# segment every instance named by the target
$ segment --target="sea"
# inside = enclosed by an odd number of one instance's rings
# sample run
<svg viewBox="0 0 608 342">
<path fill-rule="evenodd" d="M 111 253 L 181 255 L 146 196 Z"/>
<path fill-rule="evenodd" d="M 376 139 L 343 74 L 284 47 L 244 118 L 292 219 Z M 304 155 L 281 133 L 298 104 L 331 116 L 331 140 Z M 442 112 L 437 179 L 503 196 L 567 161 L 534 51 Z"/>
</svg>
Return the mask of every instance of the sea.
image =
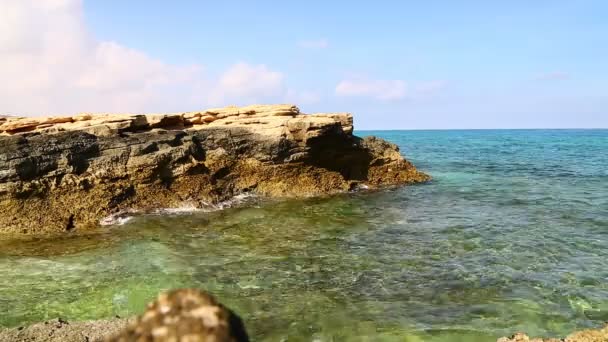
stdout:
<svg viewBox="0 0 608 342">
<path fill-rule="evenodd" d="M 434 178 L 430 183 L 295 200 L 265 200 L 250 196 L 212 210 L 183 209 L 140 215 L 105 226 L 89 234 L 71 234 L 51 239 L 43 238 L 0 241 L 0 326 L 11 327 L 58 317 L 73 321 L 137 315 L 160 291 L 180 287 L 198 287 L 210 292 L 242 317 L 254 341 L 490 341 L 522 330 L 533 336 L 562 337 L 575 330 L 598 327 L 608 320 L 608 130 L 439 130 L 435 131 L 357 131 L 359 136 L 376 135 L 399 145 L 405 157 Z"/>
</svg>

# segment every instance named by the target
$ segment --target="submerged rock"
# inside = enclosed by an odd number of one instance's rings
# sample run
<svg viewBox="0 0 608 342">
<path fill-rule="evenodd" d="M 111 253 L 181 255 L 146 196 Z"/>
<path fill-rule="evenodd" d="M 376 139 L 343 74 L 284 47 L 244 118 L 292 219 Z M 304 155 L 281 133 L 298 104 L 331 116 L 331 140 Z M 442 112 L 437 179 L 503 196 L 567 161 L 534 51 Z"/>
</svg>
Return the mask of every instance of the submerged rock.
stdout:
<svg viewBox="0 0 608 342">
<path fill-rule="evenodd" d="M 501 338 L 496 342 L 608 342 L 608 324 L 604 328 L 600 329 L 592 329 L 576 332 L 563 339 L 553 338 L 531 338 L 527 335 L 522 333 L 518 333 L 510 337 L 505 337 Z"/>
<path fill-rule="evenodd" d="M 97 226 L 103 217 L 130 210 L 150 210 L 159 208 L 198 207 L 223 201 L 244 192 L 273 197 L 322 195 L 359 188 L 422 182 L 430 179 L 401 156 L 396 145 L 371 137 L 362 139 L 352 135 L 353 123 L 351 114 L 339 113 L 304 115 L 294 105 L 258 105 L 245 107 L 231 107 L 186 113 L 135 115 L 84 114 L 68 117 L 28 118 L 3 118 L 0 123 L 0 233 L 30 234 L 78 230 Z"/>
</svg>

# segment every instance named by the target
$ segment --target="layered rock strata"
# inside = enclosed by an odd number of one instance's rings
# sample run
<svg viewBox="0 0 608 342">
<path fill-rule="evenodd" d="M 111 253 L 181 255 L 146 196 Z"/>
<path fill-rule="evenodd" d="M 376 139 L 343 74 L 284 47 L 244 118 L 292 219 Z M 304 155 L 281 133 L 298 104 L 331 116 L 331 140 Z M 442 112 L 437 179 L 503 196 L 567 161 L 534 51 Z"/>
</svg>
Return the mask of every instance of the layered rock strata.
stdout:
<svg viewBox="0 0 608 342">
<path fill-rule="evenodd" d="M 102 218 L 127 210 L 142 210 L 187 206 L 200 207 L 228 199 L 235 195 L 247 192 L 270 197 L 319 195 L 351 190 L 360 185 L 371 187 L 422 182 L 430 179 L 401 156 L 396 145 L 371 137 L 361 139 L 353 135 L 352 115 L 344 113 L 304 114 L 294 105 L 258 105 L 245 107 L 231 107 L 184 113 L 135 115 L 87 114 L 66 117 L 26 118 L 5 117 L 0 120 L 0 233 L 32 234 L 78 230 L 96 226 Z"/>
</svg>

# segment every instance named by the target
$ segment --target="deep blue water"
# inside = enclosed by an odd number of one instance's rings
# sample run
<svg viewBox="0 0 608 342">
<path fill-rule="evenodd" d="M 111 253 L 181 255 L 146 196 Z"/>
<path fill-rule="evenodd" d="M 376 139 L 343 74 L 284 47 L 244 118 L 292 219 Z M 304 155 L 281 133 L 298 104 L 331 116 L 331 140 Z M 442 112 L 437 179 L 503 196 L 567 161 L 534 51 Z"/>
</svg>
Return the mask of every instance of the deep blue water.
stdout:
<svg viewBox="0 0 608 342">
<path fill-rule="evenodd" d="M 360 131 L 358 135 L 376 135 L 398 144 L 405 156 L 434 179 L 428 184 L 370 192 L 345 194 L 328 198 L 264 202 L 217 212 L 140 216 L 123 225 L 92 236 L 5 244 L 0 249 L 0 310 L 7 313 L 0 317 L 0 325 L 15 325 L 61 315 L 69 319 L 88 319 L 135 314 L 160 290 L 181 286 L 198 286 L 211 291 L 242 315 L 256 340 L 275 341 L 286 340 L 495 341 L 497 337 L 523 330 L 535 335 L 562 336 L 575 329 L 598 326 L 608 319 L 608 130 L 477 130 L 473 131 Z"/>
</svg>

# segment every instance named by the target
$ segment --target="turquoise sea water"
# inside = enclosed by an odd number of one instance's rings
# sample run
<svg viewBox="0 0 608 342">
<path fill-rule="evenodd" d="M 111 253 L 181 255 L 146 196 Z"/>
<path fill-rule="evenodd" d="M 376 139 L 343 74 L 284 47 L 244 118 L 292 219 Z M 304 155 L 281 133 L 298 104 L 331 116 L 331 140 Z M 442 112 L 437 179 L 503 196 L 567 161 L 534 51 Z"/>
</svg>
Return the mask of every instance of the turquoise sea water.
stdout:
<svg viewBox="0 0 608 342">
<path fill-rule="evenodd" d="M 0 242 L 0 326 L 13 326 L 60 316 L 67 319 L 90 319 L 136 314 L 161 290 L 194 285 L 208 290 L 243 316 L 251 335 L 258 341 L 494 341 L 500 336 L 523 330 L 535 335 L 562 336 L 573 330 L 602 325 L 608 315 L 608 130 L 486 130 L 482 131 L 403 131 L 357 132 L 361 135 L 378 135 L 400 145 L 403 153 L 421 169 L 435 177 L 431 184 L 302 200 L 266 201 L 251 199 L 247 205 L 210 213 L 200 212 L 139 216 L 121 226 L 107 227 L 93 234 L 67 236 L 62 239 Z"/>
</svg>

